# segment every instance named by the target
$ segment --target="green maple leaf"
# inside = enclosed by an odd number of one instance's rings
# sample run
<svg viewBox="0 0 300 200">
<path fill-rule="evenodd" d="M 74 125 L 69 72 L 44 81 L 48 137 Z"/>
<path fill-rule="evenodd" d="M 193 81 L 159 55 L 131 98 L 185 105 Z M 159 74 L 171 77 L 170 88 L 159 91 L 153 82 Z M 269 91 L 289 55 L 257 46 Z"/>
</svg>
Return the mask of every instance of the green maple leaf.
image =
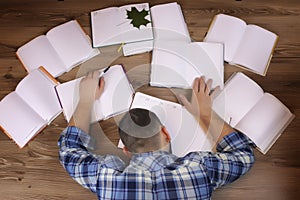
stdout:
<svg viewBox="0 0 300 200">
<path fill-rule="evenodd" d="M 149 11 L 146 11 L 144 8 L 143 10 L 139 12 L 136 8 L 137 7 L 131 7 L 131 11 L 128 11 L 127 9 L 127 19 L 131 19 L 132 21 L 129 23 L 132 24 L 134 28 L 135 27 L 139 29 L 141 28 L 139 27 L 143 25 L 146 26 L 149 22 L 150 24 L 150 21 L 144 18 L 148 15 L 149 15 Z"/>
</svg>

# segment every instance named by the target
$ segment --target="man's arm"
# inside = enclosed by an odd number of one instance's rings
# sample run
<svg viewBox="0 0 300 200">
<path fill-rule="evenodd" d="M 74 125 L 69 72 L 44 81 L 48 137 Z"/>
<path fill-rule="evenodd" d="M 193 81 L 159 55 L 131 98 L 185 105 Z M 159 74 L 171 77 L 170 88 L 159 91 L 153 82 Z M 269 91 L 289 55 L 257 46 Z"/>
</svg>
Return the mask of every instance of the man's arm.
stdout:
<svg viewBox="0 0 300 200">
<path fill-rule="evenodd" d="M 189 102 L 184 96 L 181 99 L 184 105 L 194 116 L 205 131 L 217 141 L 217 153 L 197 152 L 187 155 L 188 159 L 189 159 L 204 165 L 206 168 L 207 173 L 210 178 L 213 188 L 216 188 L 234 181 L 235 180 L 244 174 L 250 169 L 254 162 L 254 155 L 251 146 L 253 144 L 251 140 L 241 133 L 236 132 L 235 130 L 217 115 L 212 109 L 212 97 L 214 92 L 211 93 L 211 80 L 205 81 L 205 77 L 195 79 L 193 87 L 193 92 L 191 102 Z"/>
<path fill-rule="evenodd" d="M 80 97 L 79 102 L 75 111 L 70 121 L 69 126 L 75 126 L 81 129 L 87 133 L 89 133 L 90 120 L 93 104 L 96 99 L 99 99 L 104 89 L 104 80 L 102 77 L 100 80 L 100 85 L 99 82 L 99 72 L 97 71 L 93 71 L 95 72 L 90 72 L 86 77 L 81 80 L 79 88 L 79 95 Z"/>
<path fill-rule="evenodd" d="M 192 113 L 199 123 L 202 128 L 219 143 L 225 136 L 235 131 L 231 126 L 230 126 L 215 113 L 212 109 L 212 98 L 218 89 L 217 87 L 211 94 L 212 79 L 209 79 L 206 84 L 205 77 L 201 77 L 194 80 L 192 97 L 190 102 L 183 96 L 181 96 L 181 100 L 183 104 L 190 113 Z"/>
<path fill-rule="evenodd" d="M 99 173 L 101 168 L 105 166 L 106 168 L 117 169 L 122 168 L 123 163 L 119 157 L 106 155 L 107 156 L 99 156 L 91 153 L 86 149 L 89 145 L 91 138 L 88 134 L 90 125 L 90 119 L 94 101 L 100 97 L 104 88 L 104 81 L 102 77 L 99 84 L 99 72 L 91 72 L 86 77 L 81 80 L 79 92 L 80 100 L 68 126 L 62 133 L 58 142 L 59 150 L 59 157 L 61 163 L 72 178 L 78 182 L 78 183 L 96 193 L 97 180 L 98 182 L 100 174 Z"/>
</svg>

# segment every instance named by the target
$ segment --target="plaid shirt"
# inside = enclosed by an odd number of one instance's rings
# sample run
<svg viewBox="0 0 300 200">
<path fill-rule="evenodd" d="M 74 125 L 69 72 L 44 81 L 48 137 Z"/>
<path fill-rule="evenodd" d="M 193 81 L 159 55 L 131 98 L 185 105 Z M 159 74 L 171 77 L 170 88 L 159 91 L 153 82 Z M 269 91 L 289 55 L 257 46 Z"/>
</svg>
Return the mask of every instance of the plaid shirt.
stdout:
<svg viewBox="0 0 300 200">
<path fill-rule="evenodd" d="M 58 143 L 60 150 L 59 154 L 61 163 L 73 179 L 86 188 L 97 194 L 99 199 L 156 199 L 160 200 L 167 199 L 210 199 L 212 191 L 221 186 L 234 181 L 248 171 L 251 167 L 254 161 L 254 157 L 253 152 L 250 146 L 252 143 L 247 137 L 240 133 L 235 132 L 228 135 L 218 144 L 217 149 L 218 153 L 202 152 L 192 152 L 181 158 L 166 152 L 161 151 L 135 154 L 127 167 L 119 157 L 112 155 L 95 155 L 88 152 L 87 148 L 90 138 L 87 134 L 77 127 L 68 127 L 63 132 Z"/>
</svg>

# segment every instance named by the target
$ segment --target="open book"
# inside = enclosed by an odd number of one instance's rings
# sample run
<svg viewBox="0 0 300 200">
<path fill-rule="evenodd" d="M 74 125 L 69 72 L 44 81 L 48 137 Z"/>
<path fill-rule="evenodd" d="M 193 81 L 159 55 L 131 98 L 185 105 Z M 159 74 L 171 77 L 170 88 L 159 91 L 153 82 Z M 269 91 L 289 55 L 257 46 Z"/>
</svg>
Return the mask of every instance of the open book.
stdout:
<svg viewBox="0 0 300 200">
<path fill-rule="evenodd" d="M 220 42 L 224 44 L 225 50 L 225 61 L 238 66 L 243 67 L 253 72 L 257 73 L 261 75 L 265 75 L 266 73 L 276 45 L 277 44 L 278 36 L 271 32 L 256 25 L 247 25 L 246 22 L 238 18 L 232 16 L 221 14 L 217 14 L 213 19 L 206 36 L 203 41 L 210 42 Z"/>
<path fill-rule="evenodd" d="M 189 33 L 180 5 L 175 2 L 173 3 L 168 3 L 164 4 L 156 5 L 150 8 L 153 28 L 154 36 L 154 40 L 172 41 L 191 42 Z M 138 42 L 126 44 L 123 47 L 123 52 L 124 56 L 127 56 L 150 51 L 153 49 L 153 41 L 141 41 L 143 42 Z"/>
<path fill-rule="evenodd" d="M 220 94 L 214 99 L 213 108 L 221 117 L 233 127 L 247 135 L 257 146 L 260 151 L 265 154 L 271 147 L 289 124 L 293 120 L 294 116 L 285 105 L 272 95 L 264 92 L 260 86 L 244 74 L 240 72 L 233 75 L 226 83 L 224 88 Z"/>
<path fill-rule="evenodd" d="M 171 3 L 170 3 L 158 5 L 151 7 L 151 15 L 153 23 L 154 36 L 156 40 L 171 40 L 180 41 L 178 40 L 189 42 L 191 41 L 189 33 L 180 5 L 175 2 Z"/>
<path fill-rule="evenodd" d="M 98 10 L 91 12 L 91 23 L 92 29 L 93 47 L 99 47 L 116 44 L 126 43 L 153 39 L 152 25 L 150 16 L 149 5 L 148 3 L 142 3 L 140 4 L 133 4 L 120 7 L 111 7 L 103 9 Z"/>
<path fill-rule="evenodd" d="M 33 137 L 41 131 L 56 117 L 61 113 L 61 107 L 55 91 L 55 87 L 58 83 L 53 77 L 41 67 L 38 69 L 34 70 L 25 77 L 17 86 L 15 90 L 3 98 L 0 103 L 0 126 L 7 135 L 21 148 L 25 146 Z"/>
<path fill-rule="evenodd" d="M 222 89 L 224 81 L 224 70 L 223 49 L 223 45 L 219 43 L 213 43 L 195 42 L 189 43 L 177 41 L 155 41 L 152 57 L 150 80 L 150 86 L 167 87 L 192 88 L 191 87 L 195 78 L 205 74 L 207 79 L 209 78 L 213 80 L 213 88 L 219 85 Z"/>
<path fill-rule="evenodd" d="M 114 65 L 116 66 L 111 66 L 108 71 L 102 75 L 105 81 L 105 86 L 104 91 L 99 99 L 95 101 L 91 119 L 93 122 L 100 121 L 126 111 L 127 111 L 131 104 L 134 91 L 130 83 L 129 82 L 123 67 L 120 65 Z M 79 83 L 83 77 L 77 79 L 58 85 L 56 89 L 63 111 L 65 118 L 69 122 L 78 104 L 79 100 Z"/>
<path fill-rule="evenodd" d="M 134 97 L 131 107 L 131 109 L 136 108 L 141 108 L 149 110 L 155 113 L 166 128 L 171 137 L 171 145 L 172 153 L 180 157 L 185 155 L 190 152 L 197 151 L 212 151 L 214 144 L 212 144 L 193 116 L 181 105 L 176 103 L 161 99 L 145 94 L 137 92 Z M 120 139 L 118 147 L 122 148 L 123 145 Z"/>
<path fill-rule="evenodd" d="M 82 28 L 76 20 L 72 20 L 49 30 L 46 35 L 42 35 L 35 38 L 29 42 L 19 48 L 16 53 L 18 57 L 27 71 L 30 72 L 39 67 L 39 66 L 43 66 L 52 76 L 56 77 L 70 70 L 74 67 L 78 65 L 92 57 L 99 54 L 99 50 L 92 48 L 90 39 L 88 35 L 84 32 Z"/>
</svg>

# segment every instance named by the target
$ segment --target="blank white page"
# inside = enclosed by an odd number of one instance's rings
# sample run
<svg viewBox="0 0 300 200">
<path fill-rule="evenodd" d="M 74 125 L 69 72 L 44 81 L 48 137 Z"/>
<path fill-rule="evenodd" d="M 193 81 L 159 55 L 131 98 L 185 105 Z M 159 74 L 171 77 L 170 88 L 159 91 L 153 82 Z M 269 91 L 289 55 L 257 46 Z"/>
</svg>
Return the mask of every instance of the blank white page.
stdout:
<svg viewBox="0 0 300 200">
<path fill-rule="evenodd" d="M 205 74 L 207 79 L 213 79 L 212 87 L 221 86 L 223 89 L 223 67 L 223 49 L 221 44 L 209 43 L 198 43 L 194 42 L 192 43 L 169 41 L 156 41 L 152 55 L 151 74 L 151 85 L 166 87 L 174 87 L 191 88 L 195 78 Z"/>
<path fill-rule="evenodd" d="M 285 105 L 280 102 L 277 98 L 270 94 L 266 93 L 261 99 L 245 116 L 237 125 L 236 128 L 248 136 L 264 153 L 269 147 L 268 145 L 272 143 L 272 141 L 281 133 L 283 126 L 284 128 L 293 116 L 293 115 Z"/>
<path fill-rule="evenodd" d="M 199 125 L 200 124 L 196 121 L 194 116 L 188 111 L 184 108 L 182 110 L 182 118 L 181 127 L 182 133 L 179 137 L 175 138 L 172 143 L 174 146 L 173 152 L 177 152 L 177 151 L 176 147 L 181 146 L 179 145 L 185 146 L 185 150 L 181 152 L 178 152 L 179 156 L 183 156 L 190 152 L 201 151 L 207 151 L 211 152 L 213 148 L 214 144 L 211 140 Z M 186 140 L 187 136 L 190 141 L 185 143 L 181 142 Z"/>
<path fill-rule="evenodd" d="M 17 143 L 19 147 L 23 147 L 39 130 L 48 123 L 45 121 L 29 106 L 14 92 L 12 92 L 2 99 L 0 103 L 0 123 L 3 128 L 9 133 L 13 140 Z"/>
<path fill-rule="evenodd" d="M 61 105 L 63 109 L 63 113 L 66 120 L 69 122 L 78 104 L 79 100 L 79 84 L 82 78 L 80 78 L 64 83 L 63 83 L 57 86 L 56 87 L 57 92 Z"/>
<path fill-rule="evenodd" d="M 213 104 L 213 108 L 220 116 L 224 118 L 224 120 L 232 126 L 235 127 L 238 122 L 243 118 L 260 99 L 264 95 L 263 90 L 252 80 L 242 73 L 236 73 L 225 85 L 225 86 L 221 93 L 214 99 Z"/>
<path fill-rule="evenodd" d="M 195 46 L 195 52 L 199 52 L 199 48 L 205 52 L 202 53 L 201 51 L 201 55 L 205 55 L 205 57 L 208 57 L 206 63 L 203 64 L 208 66 L 207 67 L 211 66 L 215 66 L 216 71 L 212 69 L 213 73 L 218 73 L 223 83 L 224 77 L 223 79 L 224 73 L 224 55 L 223 48 L 224 48 L 223 44 L 219 43 L 198 42 L 193 42 L 192 44 L 191 42 L 191 46 Z M 197 59 L 199 59 L 203 60 L 204 56 L 199 56 L 201 57 Z M 209 62 L 213 62 L 213 64 L 212 64 Z"/>
<path fill-rule="evenodd" d="M 52 46 L 49 42 L 46 36 L 42 35 L 42 36 L 37 37 L 24 45 L 18 49 L 17 54 L 21 61 L 24 65 L 28 72 L 30 72 L 42 66 L 53 76 L 56 77 L 63 73 L 64 71 L 64 63 L 60 58 L 60 57 Z"/>
<path fill-rule="evenodd" d="M 263 74 L 268 64 L 269 59 L 272 53 L 275 43 L 276 43 L 277 35 L 267 30 L 255 25 L 248 25 L 244 34 L 242 41 L 239 46 L 237 51 L 232 61 L 235 63 L 242 65 L 258 72 L 261 74 Z"/>
<path fill-rule="evenodd" d="M 152 86 L 169 87 L 173 87 L 190 88 L 193 81 L 193 77 L 198 75 L 197 71 L 187 62 L 187 59 L 185 59 L 180 55 L 173 51 L 162 49 L 154 49 L 152 54 L 151 73 L 151 79 L 150 83 Z"/>
<path fill-rule="evenodd" d="M 203 75 L 208 79 L 213 79 L 212 88 L 214 88 L 217 86 L 220 86 L 222 90 L 224 83 L 224 63 L 223 44 L 217 43 L 197 42 L 193 42 L 188 45 L 188 51 L 186 51 L 190 54 L 187 56 L 189 61 L 192 65 L 198 72 L 197 77 L 201 76 L 199 75 Z M 196 76 L 195 76 L 191 79 L 193 80 Z"/>
<path fill-rule="evenodd" d="M 143 53 L 152 51 L 153 49 L 153 40 L 149 40 L 145 41 L 129 43 L 125 44 L 122 48 L 124 57 L 125 56 L 129 56 Z"/>
<path fill-rule="evenodd" d="M 241 41 L 243 35 L 246 28 L 246 23 L 242 20 L 238 18 L 231 16 L 222 14 L 218 14 L 220 15 L 215 16 L 214 20 L 211 25 L 204 40 L 206 42 L 216 42 L 223 43 L 224 45 L 224 57 L 226 61 L 231 62 L 233 58 L 238 46 Z"/>
<path fill-rule="evenodd" d="M 60 113 L 61 109 L 58 98 L 56 94 L 55 87 L 56 84 L 41 71 L 38 69 L 33 71 L 24 78 L 17 86 L 16 91 L 23 99 L 26 103 L 32 107 L 44 120 L 50 122 L 53 118 L 55 116 Z"/>
<path fill-rule="evenodd" d="M 66 70 L 78 64 L 89 57 L 94 51 L 91 45 L 87 39 L 87 36 L 77 21 L 73 20 L 56 27 L 50 30 L 47 34 L 48 39 L 61 58 L 65 64 Z"/>
<path fill-rule="evenodd" d="M 91 12 L 91 20 L 92 30 L 93 46 L 96 47 L 104 46 L 108 45 L 115 44 L 122 42 L 122 40 L 120 35 L 121 29 L 120 25 L 121 26 L 123 22 L 120 16 L 120 8 L 114 7 L 110 7 L 112 8 L 108 8 L 95 11 Z M 124 22 L 127 23 L 128 19 Z"/>
<path fill-rule="evenodd" d="M 158 5 L 151 7 L 151 15 L 154 31 L 155 40 L 156 39 L 166 39 L 170 40 L 174 39 L 178 41 L 179 40 L 190 42 L 190 36 L 182 12 L 180 5 L 176 3 L 169 3 L 165 4 Z"/>
</svg>

